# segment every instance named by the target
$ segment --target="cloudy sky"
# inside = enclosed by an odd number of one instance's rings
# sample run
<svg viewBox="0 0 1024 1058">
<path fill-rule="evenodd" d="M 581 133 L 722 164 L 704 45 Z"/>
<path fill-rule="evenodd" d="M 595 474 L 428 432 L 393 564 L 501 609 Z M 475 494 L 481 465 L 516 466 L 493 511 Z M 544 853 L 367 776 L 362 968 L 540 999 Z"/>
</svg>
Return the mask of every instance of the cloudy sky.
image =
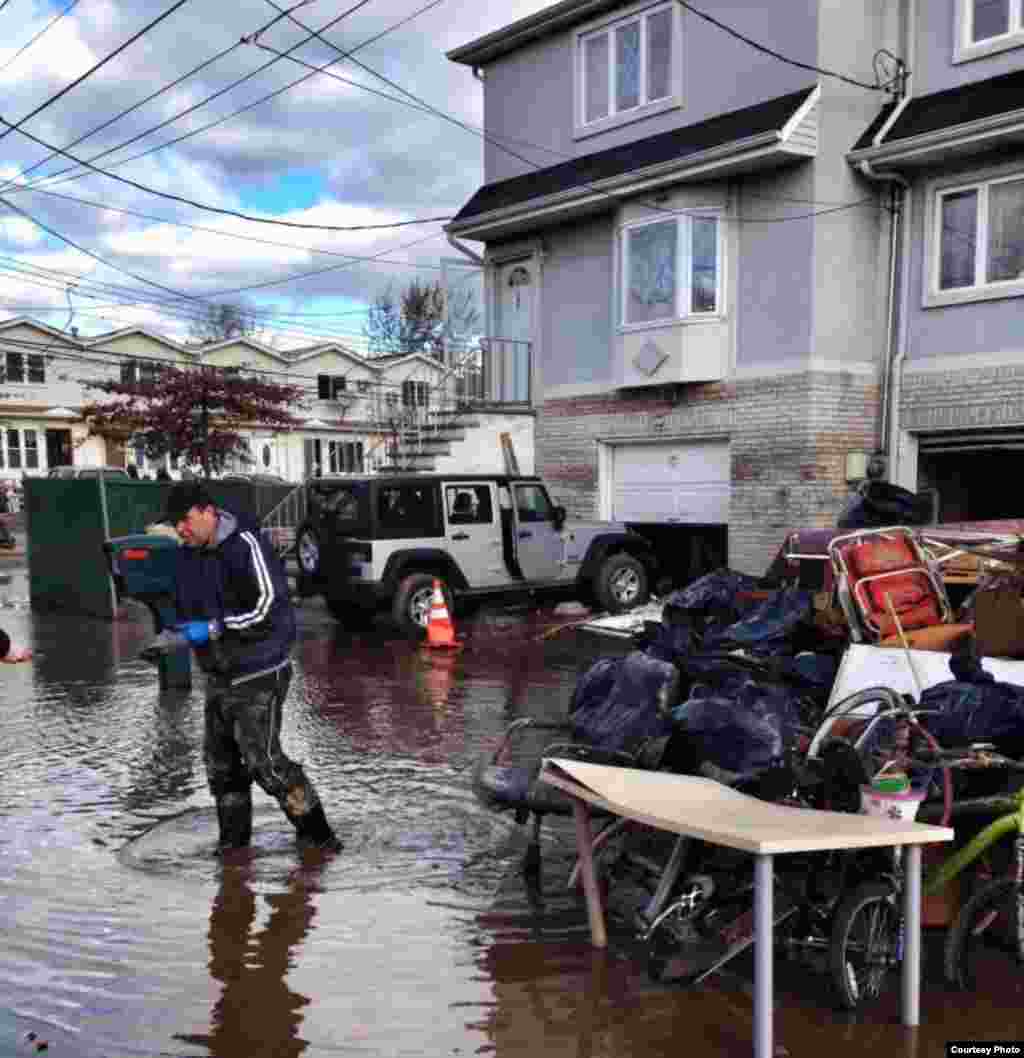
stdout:
<svg viewBox="0 0 1024 1058">
<path fill-rule="evenodd" d="M 315 39 L 280 57 L 308 36 L 265 0 L 0 0 L 0 262 L 0 320 L 22 313 L 90 335 L 138 323 L 182 339 L 207 300 L 243 302 L 261 317 L 267 335 L 282 349 L 334 338 L 358 348 L 368 304 L 389 286 L 439 278 L 442 259 L 457 257 L 437 222 L 357 232 L 333 232 L 251 222 L 150 193 L 75 164 L 78 158 L 138 185 L 207 206 L 302 225 L 356 227 L 454 215 L 482 181 L 482 137 L 401 102 L 401 89 L 476 129 L 482 129 L 482 89 L 466 67 L 449 62 L 445 51 L 550 5 L 551 0 L 515 0 L 492 6 L 473 0 L 310 0 L 275 0 L 311 29 L 320 30 L 341 49 L 354 52 L 362 67 Z M 50 105 L 43 105 L 168 10 L 169 16 Z M 276 20 L 254 43 L 239 42 Z M 333 77 L 309 70 L 331 62 Z"/>
</svg>

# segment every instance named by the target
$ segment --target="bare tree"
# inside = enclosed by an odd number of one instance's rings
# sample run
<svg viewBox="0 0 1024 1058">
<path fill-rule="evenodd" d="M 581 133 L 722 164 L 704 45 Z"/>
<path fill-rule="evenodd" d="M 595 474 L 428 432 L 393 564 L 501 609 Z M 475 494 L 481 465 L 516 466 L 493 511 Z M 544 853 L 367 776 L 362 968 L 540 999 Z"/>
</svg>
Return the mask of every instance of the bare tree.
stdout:
<svg viewBox="0 0 1024 1058">
<path fill-rule="evenodd" d="M 262 327 L 246 307 L 237 303 L 222 302 L 210 304 L 204 307 L 200 316 L 191 323 L 189 330 L 190 337 L 196 344 L 205 345 L 233 338 L 248 337 L 259 339 L 262 333 Z"/>
</svg>

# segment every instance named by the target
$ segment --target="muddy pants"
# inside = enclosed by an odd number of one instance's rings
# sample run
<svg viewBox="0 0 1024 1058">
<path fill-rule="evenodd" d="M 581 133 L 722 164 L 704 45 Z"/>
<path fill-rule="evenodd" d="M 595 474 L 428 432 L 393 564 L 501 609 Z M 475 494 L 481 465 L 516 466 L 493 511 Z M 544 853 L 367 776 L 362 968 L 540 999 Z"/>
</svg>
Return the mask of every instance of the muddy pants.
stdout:
<svg viewBox="0 0 1024 1058">
<path fill-rule="evenodd" d="M 317 794 L 301 767 L 285 755 L 279 742 L 283 706 L 290 685 L 292 669 L 290 664 L 275 673 L 253 679 L 232 687 L 216 679 L 209 680 L 205 710 L 204 756 L 209 787 L 217 803 L 223 844 L 247 845 L 251 828 L 251 785 L 254 780 L 269 795 L 275 798 L 290 821 L 300 830 L 303 819 L 320 803 Z"/>
</svg>

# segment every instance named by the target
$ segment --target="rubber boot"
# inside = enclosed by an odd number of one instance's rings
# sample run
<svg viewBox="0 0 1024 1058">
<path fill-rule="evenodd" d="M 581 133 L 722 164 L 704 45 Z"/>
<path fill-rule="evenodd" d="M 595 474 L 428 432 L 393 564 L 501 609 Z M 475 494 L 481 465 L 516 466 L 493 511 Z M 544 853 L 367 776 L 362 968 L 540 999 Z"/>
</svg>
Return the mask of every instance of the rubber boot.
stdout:
<svg viewBox="0 0 1024 1058">
<path fill-rule="evenodd" d="M 343 849 L 343 844 L 335 834 L 326 818 L 322 804 L 318 801 L 311 809 L 301 815 L 287 813 L 296 830 L 298 844 L 307 847 L 317 847 L 325 851 L 337 853 Z"/>
<path fill-rule="evenodd" d="M 216 803 L 219 827 L 219 846 L 222 850 L 245 847 L 250 844 L 252 829 L 252 804 L 251 793 L 234 791 L 223 794 Z"/>
</svg>

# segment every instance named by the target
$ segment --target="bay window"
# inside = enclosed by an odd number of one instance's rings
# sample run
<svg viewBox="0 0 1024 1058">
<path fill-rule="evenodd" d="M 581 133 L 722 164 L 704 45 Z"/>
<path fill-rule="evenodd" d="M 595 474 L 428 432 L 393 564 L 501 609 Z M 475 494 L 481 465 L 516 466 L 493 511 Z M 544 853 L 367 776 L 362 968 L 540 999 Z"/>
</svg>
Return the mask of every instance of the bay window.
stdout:
<svg viewBox="0 0 1024 1058">
<path fill-rule="evenodd" d="M 934 266 L 934 289 L 939 293 L 957 291 L 997 292 L 1008 285 L 1024 283 L 1024 175 L 937 192 L 936 196 L 935 221 L 936 226 L 935 243 L 938 249 Z"/>
<path fill-rule="evenodd" d="M 721 225 L 717 214 L 688 213 L 630 225 L 622 233 L 622 283 L 621 322 L 626 326 L 668 323 L 691 317 L 721 313 Z"/>
<path fill-rule="evenodd" d="M 641 114 L 644 108 L 673 102 L 678 76 L 680 43 L 677 30 L 680 9 L 674 4 L 664 4 L 635 12 L 614 22 L 577 35 L 578 132 Z"/>
</svg>

